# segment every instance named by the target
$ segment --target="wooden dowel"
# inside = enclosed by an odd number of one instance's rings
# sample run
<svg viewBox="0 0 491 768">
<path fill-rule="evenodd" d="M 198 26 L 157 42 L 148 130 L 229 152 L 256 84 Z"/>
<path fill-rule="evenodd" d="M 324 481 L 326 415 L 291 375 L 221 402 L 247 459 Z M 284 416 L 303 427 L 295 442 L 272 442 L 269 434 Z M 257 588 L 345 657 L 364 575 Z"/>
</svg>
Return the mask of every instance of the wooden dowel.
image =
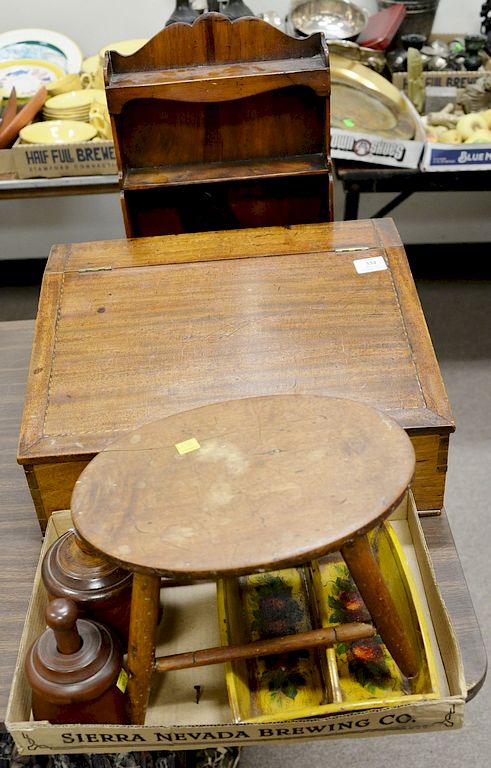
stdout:
<svg viewBox="0 0 491 768">
<path fill-rule="evenodd" d="M 341 552 L 372 619 L 390 653 L 404 675 L 408 677 L 417 676 L 420 666 L 417 651 L 413 647 L 397 608 L 385 583 L 367 538 L 364 534 L 342 547 Z"/>
<path fill-rule="evenodd" d="M 162 672 L 221 663 L 265 655 L 282 653 L 315 646 L 332 645 L 337 642 L 346 642 L 374 636 L 377 632 L 372 625 L 355 622 L 340 625 L 336 627 L 315 629 L 307 632 L 258 641 L 236 646 L 221 646 L 155 658 L 155 671 Z"/>
</svg>

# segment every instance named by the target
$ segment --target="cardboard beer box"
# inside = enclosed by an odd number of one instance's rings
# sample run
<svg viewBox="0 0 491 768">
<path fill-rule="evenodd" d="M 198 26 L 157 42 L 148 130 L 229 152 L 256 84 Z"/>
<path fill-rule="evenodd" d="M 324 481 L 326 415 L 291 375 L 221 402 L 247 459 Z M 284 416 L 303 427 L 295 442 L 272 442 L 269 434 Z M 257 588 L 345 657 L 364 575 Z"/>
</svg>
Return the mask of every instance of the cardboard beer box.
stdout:
<svg viewBox="0 0 491 768">
<path fill-rule="evenodd" d="M 0 178 L 15 178 L 16 174 L 14 160 L 12 151 L 9 149 L 0 150 Z"/>
<path fill-rule="evenodd" d="M 25 178 L 99 175 L 117 174 L 117 165 L 113 141 L 103 140 L 95 140 L 76 143 L 56 144 L 26 144 L 17 142 L 12 149 L 17 176 L 21 178 Z"/>
<path fill-rule="evenodd" d="M 421 169 L 428 172 L 463 171 L 481 171 L 491 169 L 491 143 L 481 144 L 453 144 L 434 142 L 426 142 L 421 163 Z"/>
<path fill-rule="evenodd" d="M 334 159 L 339 158 L 373 164 L 377 164 L 403 168 L 418 168 L 426 136 L 420 117 L 409 100 L 404 96 L 406 108 L 411 116 L 415 126 L 415 136 L 410 140 L 395 138 L 388 138 L 366 132 L 362 130 L 345 130 L 338 128 L 331 128 L 331 154 Z"/>
<path fill-rule="evenodd" d="M 351 682 L 343 657 L 345 650 L 339 649 L 325 661 L 338 679 L 330 695 L 331 704 L 286 714 L 281 712 L 281 698 L 291 704 L 291 691 L 275 690 L 275 712 L 256 717 L 242 707 L 236 708 L 238 679 L 247 700 L 252 691 L 244 692 L 244 679 L 233 675 L 221 664 L 175 671 L 154 676 L 149 706 L 144 725 L 97 725 L 77 724 L 53 725 L 45 721 L 34 721 L 31 716 L 30 691 L 24 672 L 24 660 L 31 644 L 44 630 L 47 595 L 38 570 L 22 638 L 6 716 L 6 724 L 21 754 L 92 753 L 117 753 L 136 750 L 193 749 L 226 745 L 254 745 L 290 741 L 453 730 L 462 726 L 466 688 L 459 648 L 437 586 L 412 496 L 408 494 L 391 516 L 388 524 L 397 540 L 398 558 L 403 561 L 410 597 L 414 604 L 425 648 L 420 678 L 413 686 L 394 684 L 393 670 L 371 682 L 364 675 Z M 161 589 L 163 618 L 159 627 L 157 656 L 219 645 L 223 606 L 217 585 L 209 582 Z M 69 511 L 55 512 L 50 518 L 40 561 L 51 544 L 72 525 Z M 331 611 L 334 604 L 326 593 L 323 605 Z M 228 614 L 228 629 L 234 626 L 234 608 Z M 201 695 L 196 705 L 196 685 L 200 685 Z"/>
<path fill-rule="evenodd" d="M 483 71 L 424 71 L 423 76 L 424 88 L 431 87 L 461 89 L 465 88 L 467 85 L 475 83 L 477 79 L 483 76 Z M 392 74 L 392 83 L 401 90 L 407 93 L 408 79 L 407 72 L 401 72 Z"/>
</svg>

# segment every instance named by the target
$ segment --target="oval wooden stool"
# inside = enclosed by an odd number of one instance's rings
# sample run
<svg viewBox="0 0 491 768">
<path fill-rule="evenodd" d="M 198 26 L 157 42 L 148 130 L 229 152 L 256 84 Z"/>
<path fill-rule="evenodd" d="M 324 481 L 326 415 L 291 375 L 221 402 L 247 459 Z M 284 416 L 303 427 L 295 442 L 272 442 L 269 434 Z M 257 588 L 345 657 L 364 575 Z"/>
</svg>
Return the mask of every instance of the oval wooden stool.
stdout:
<svg viewBox="0 0 491 768">
<path fill-rule="evenodd" d="M 76 483 L 72 498 L 73 523 L 81 538 L 102 555 L 134 572 L 128 659 L 128 689 L 131 723 L 144 723 L 152 673 L 155 667 L 155 640 L 161 576 L 206 580 L 296 566 L 340 549 L 381 636 L 399 667 L 409 677 L 417 673 L 418 662 L 365 535 L 392 512 L 406 493 L 415 468 L 414 448 L 405 432 L 395 421 L 370 407 L 350 400 L 319 396 L 279 395 L 222 402 L 183 412 L 146 425 L 118 439 L 90 462 Z"/>
</svg>

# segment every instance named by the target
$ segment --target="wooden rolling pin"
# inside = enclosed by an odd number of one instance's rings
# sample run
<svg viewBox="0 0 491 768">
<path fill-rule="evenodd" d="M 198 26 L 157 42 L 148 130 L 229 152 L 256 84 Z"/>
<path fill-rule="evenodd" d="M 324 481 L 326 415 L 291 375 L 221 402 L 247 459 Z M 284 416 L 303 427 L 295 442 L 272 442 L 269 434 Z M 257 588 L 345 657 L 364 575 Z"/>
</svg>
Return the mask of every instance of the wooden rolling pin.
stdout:
<svg viewBox="0 0 491 768">
<path fill-rule="evenodd" d="M 311 647 L 332 645 L 338 642 L 348 642 L 374 636 L 376 632 L 375 626 L 365 623 L 354 622 L 338 625 L 337 627 L 316 629 L 302 633 L 257 641 L 245 644 L 232 646 L 222 646 L 159 657 L 155 659 L 154 671 L 159 672 L 164 672 L 233 661 L 241 659 L 288 652 Z"/>
</svg>

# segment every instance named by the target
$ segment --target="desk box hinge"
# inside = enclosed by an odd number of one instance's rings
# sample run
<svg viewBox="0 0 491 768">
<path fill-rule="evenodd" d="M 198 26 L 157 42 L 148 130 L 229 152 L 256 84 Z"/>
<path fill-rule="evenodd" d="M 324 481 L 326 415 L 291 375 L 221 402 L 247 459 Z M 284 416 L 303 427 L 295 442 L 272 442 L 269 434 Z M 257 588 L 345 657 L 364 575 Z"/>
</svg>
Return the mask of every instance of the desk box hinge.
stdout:
<svg viewBox="0 0 491 768">
<path fill-rule="evenodd" d="M 356 252 L 372 250 L 373 246 L 357 246 L 353 247 L 345 247 L 332 249 L 334 253 L 351 252 Z"/>
</svg>

